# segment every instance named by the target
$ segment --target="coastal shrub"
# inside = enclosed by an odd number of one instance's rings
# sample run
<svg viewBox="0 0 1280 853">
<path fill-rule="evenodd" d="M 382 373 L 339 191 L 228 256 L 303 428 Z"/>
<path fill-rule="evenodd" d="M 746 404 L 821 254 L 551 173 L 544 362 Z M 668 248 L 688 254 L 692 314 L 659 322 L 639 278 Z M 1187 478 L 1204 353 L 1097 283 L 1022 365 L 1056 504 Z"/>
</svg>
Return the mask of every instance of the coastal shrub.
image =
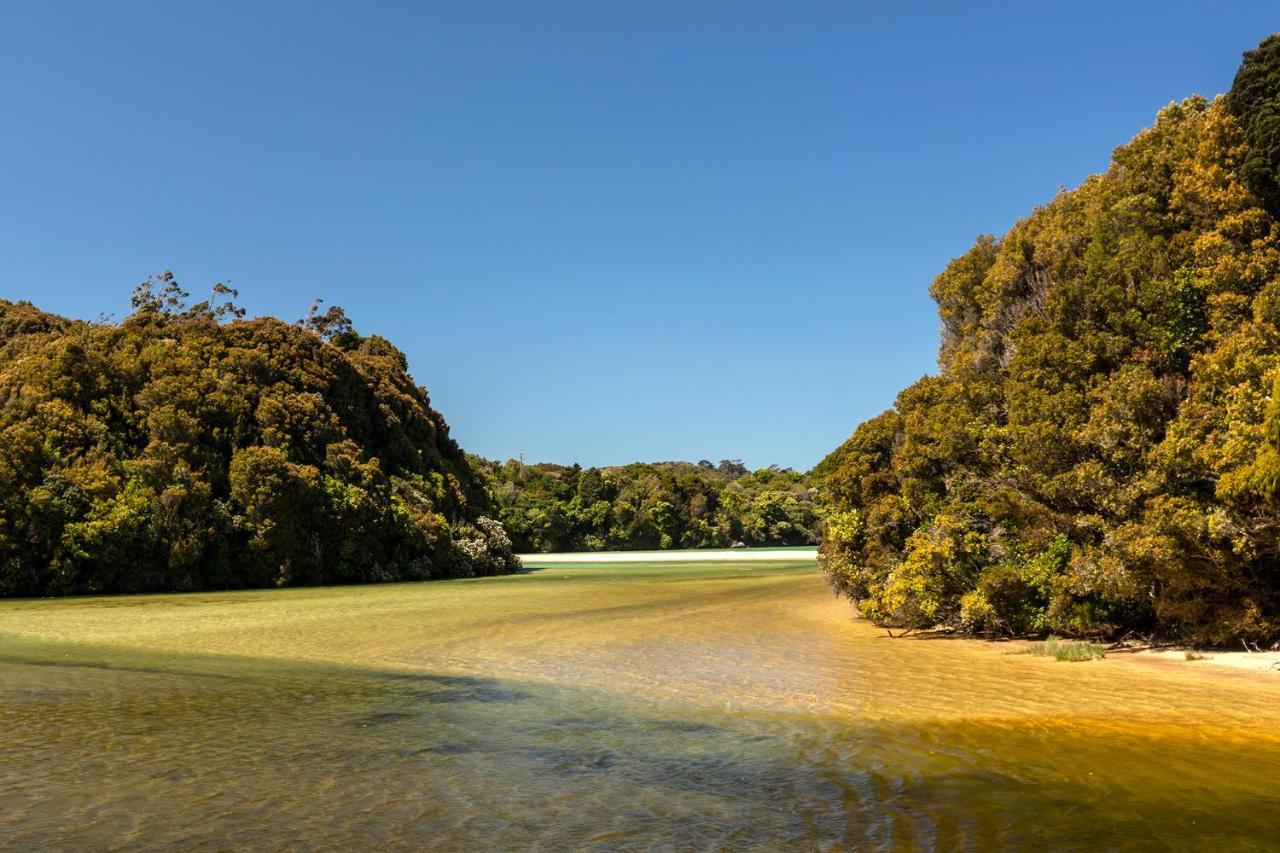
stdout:
<svg viewBox="0 0 1280 853">
<path fill-rule="evenodd" d="M 482 516 L 475 521 L 474 526 L 467 526 L 459 530 L 457 546 L 464 557 L 469 576 L 484 576 L 510 573 L 520 568 L 520 561 L 514 554 L 511 541 L 502 525 L 494 519 Z"/>
<path fill-rule="evenodd" d="M 979 573 L 975 589 L 961 595 L 961 622 L 969 631 L 1014 634 L 1041 633 L 1050 627 L 1049 609 L 1054 578 L 1067 566 L 1072 547 L 1066 536 L 1060 534 L 1044 551 L 1029 559 L 1019 555 L 986 566 Z"/>
</svg>

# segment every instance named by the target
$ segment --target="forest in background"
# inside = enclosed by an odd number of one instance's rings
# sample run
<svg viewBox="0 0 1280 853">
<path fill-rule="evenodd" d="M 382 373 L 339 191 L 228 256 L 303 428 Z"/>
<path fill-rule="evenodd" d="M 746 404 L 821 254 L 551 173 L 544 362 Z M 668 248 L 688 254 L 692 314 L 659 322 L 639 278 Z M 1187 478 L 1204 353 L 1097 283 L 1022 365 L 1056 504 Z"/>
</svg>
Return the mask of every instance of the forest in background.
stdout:
<svg viewBox="0 0 1280 853">
<path fill-rule="evenodd" d="M 1000 238 L 982 237 L 938 276 L 931 288 L 942 326 L 938 371 L 902 391 L 892 409 L 864 423 L 814 471 L 831 503 L 820 554 L 834 587 L 854 601 L 862 614 L 884 625 L 1011 634 L 1056 632 L 1113 636 L 1132 631 L 1210 642 L 1272 642 L 1280 636 L 1280 317 L 1280 38 L 1274 36 L 1246 55 L 1229 93 L 1212 101 L 1196 96 L 1161 110 L 1153 126 L 1114 152 L 1110 168 L 1037 209 Z"/>
<path fill-rule="evenodd" d="M 502 522 L 519 552 L 719 548 L 738 546 L 780 546 L 817 544 L 821 517 L 820 495 L 804 474 L 774 467 L 750 471 L 738 461 L 635 463 L 623 466 L 584 469 L 577 465 L 526 464 L 513 460 L 502 463 L 471 457 L 473 466 L 485 481 L 498 519 Z"/>
</svg>

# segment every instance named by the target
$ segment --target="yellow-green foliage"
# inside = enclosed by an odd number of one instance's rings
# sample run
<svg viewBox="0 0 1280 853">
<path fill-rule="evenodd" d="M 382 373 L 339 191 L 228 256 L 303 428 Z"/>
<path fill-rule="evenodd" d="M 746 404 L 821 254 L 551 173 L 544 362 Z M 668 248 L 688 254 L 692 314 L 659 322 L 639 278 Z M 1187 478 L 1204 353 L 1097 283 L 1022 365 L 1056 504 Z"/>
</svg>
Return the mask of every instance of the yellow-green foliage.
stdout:
<svg viewBox="0 0 1280 853">
<path fill-rule="evenodd" d="M 943 271 L 930 288 L 943 323 L 939 373 L 902 391 L 893 409 L 864 424 L 817 469 L 835 518 L 857 518 L 856 536 L 843 526 L 827 536 L 820 551 L 833 585 L 877 621 L 904 626 L 946 625 L 971 631 L 1105 633 L 1135 628 L 1207 641 L 1280 636 L 1280 398 L 1280 226 L 1253 187 L 1265 185 L 1280 142 L 1280 121 L 1253 121 L 1252 109 L 1280 115 L 1280 46 L 1270 38 L 1241 76 L 1249 98 L 1189 99 L 1161 110 L 1153 126 L 1116 151 L 1110 168 L 1039 208 L 1000 238 L 984 237 Z"/>
<path fill-rule="evenodd" d="M 244 320 L 225 287 L 214 288 L 220 304 L 187 306 L 185 293 L 169 274 L 141 286 L 134 297 L 135 313 L 118 325 L 71 322 L 20 303 L 0 302 L 0 537 L 0 596 L 172 590 L 410 579 L 507 571 L 515 566 L 505 534 L 482 518 L 487 498 L 439 414 L 407 373 L 404 356 L 382 338 L 358 336 L 338 308 L 294 325 L 270 318 Z"/>
</svg>

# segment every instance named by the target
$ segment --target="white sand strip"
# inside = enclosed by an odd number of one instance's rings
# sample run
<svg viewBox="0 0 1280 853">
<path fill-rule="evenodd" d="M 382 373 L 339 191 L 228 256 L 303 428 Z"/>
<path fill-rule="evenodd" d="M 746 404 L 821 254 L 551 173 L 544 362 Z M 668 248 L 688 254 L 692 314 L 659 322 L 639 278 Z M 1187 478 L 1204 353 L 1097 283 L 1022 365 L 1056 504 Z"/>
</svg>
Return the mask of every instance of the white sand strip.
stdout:
<svg viewBox="0 0 1280 853">
<path fill-rule="evenodd" d="M 1241 650 L 1204 650 L 1197 652 L 1203 657 L 1188 661 L 1186 657 L 1187 649 L 1145 649 L 1134 654 L 1135 659 L 1147 658 L 1184 664 L 1198 668 L 1225 667 L 1240 670 L 1280 675 L 1280 652 L 1274 651 L 1248 652 Z"/>
<path fill-rule="evenodd" d="M 589 552 L 522 554 L 518 555 L 523 562 L 530 564 L 651 562 L 708 562 L 723 561 L 736 562 L 759 561 L 817 561 L 817 547 L 798 549 L 731 549 Z"/>
</svg>

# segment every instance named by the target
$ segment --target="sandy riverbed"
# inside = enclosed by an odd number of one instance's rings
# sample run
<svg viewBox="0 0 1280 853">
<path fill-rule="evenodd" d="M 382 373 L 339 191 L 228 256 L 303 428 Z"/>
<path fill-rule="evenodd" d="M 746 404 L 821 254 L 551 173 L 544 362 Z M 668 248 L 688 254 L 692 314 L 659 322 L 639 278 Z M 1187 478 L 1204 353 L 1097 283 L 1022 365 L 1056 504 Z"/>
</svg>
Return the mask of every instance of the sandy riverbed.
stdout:
<svg viewBox="0 0 1280 853">
<path fill-rule="evenodd" d="M 520 554 L 522 561 L 531 567 L 602 563 L 670 563 L 817 560 L 817 547 L 772 549 L 764 548 L 655 551 L 629 551 Z M 1113 651 L 1108 654 L 1114 659 L 1163 666 L 1184 666 L 1210 674 L 1252 673 L 1280 678 L 1280 651 L 1247 652 L 1243 650 L 1201 651 L 1203 659 L 1187 660 L 1187 648 L 1135 648 Z"/>
<path fill-rule="evenodd" d="M 576 565 L 535 564 L 521 575 L 436 582 L 139 596 L 0 601 L 0 822 L 13 848 L 238 847 L 393 848 L 651 848 L 1263 850 L 1280 834 L 1273 793 L 1280 770 L 1280 681 L 1266 675 L 1128 652 L 1077 664 L 1018 654 L 1019 645 L 923 634 L 893 640 L 831 594 L 814 562 L 775 551 L 741 562 L 715 557 L 702 563 L 584 555 Z"/>
</svg>

